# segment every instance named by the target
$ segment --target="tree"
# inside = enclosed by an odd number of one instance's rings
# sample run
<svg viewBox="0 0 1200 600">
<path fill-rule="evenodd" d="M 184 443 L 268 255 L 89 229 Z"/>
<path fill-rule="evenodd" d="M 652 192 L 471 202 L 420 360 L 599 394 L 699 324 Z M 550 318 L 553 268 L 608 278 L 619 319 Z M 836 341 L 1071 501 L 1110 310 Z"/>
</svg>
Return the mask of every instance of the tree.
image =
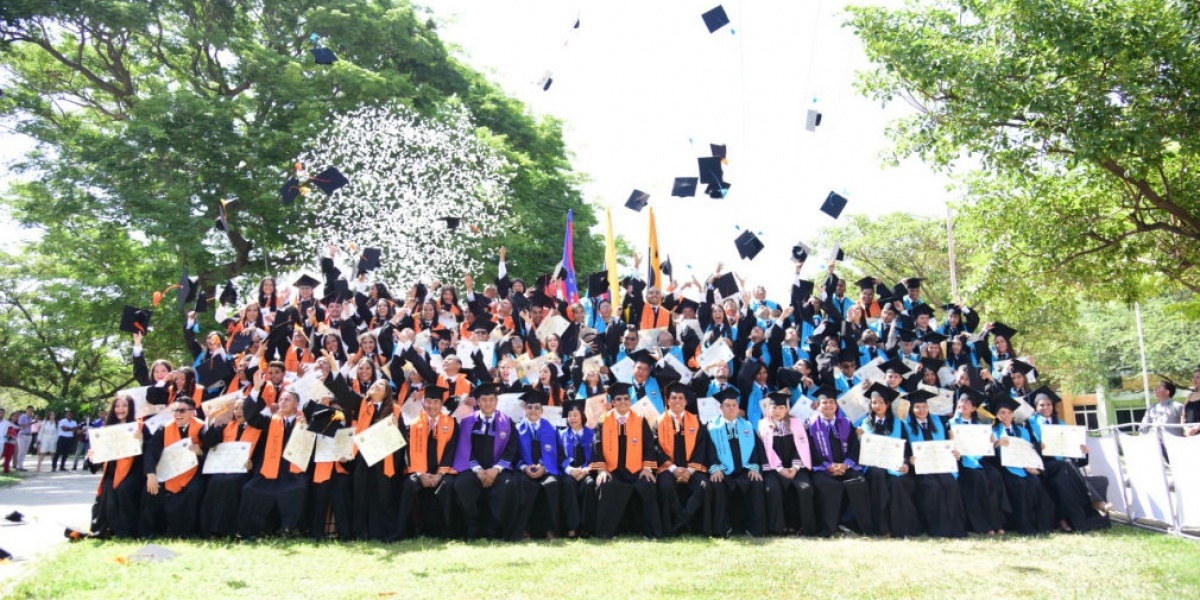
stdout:
<svg viewBox="0 0 1200 600">
<path fill-rule="evenodd" d="M 26 248 L 29 263 L 54 264 L 87 255 L 92 266 L 75 269 L 70 286 L 77 296 L 104 298 L 99 305 L 35 306 L 34 315 L 55 315 L 47 321 L 75 331 L 74 345 L 105 339 L 90 323 L 115 324 L 122 303 L 145 305 L 152 291 L 173 282 L 185 266 L 206 288 L 236 277 L 272 275 L 313 259 L 295 250 L 312 247 L 309 233 L 321 220 L 318 204 L 282 205 L 278 194 L 296 157 L 312 149 L 304 145 L 335 116 L 372 103 L 398 103 L 427 118 L 451 103 L 466 107 L 478 128 L 477 134 L 515 168 L 510 181 L 512 215 L 520 226 L 482 231 L 481 247 L 508 246 L 514 269 L 548 271 L 560 258 L 547 239 L 562 239 L 562 215 L 574 208 L 577 227 L 576 261 L 598 265 L 603 246 L 598 236 L 586 234 L 597 221 L 591 206 L 583 201 L 562 140 L 560 122 L 536 118 L 482 76 L 450 57 L 427 13 L 402 0 L 198 0 L 61 0 L 5 2 L 0 10 L 0 63 L 7 75 L 0 83 L 0 112 L 18 132 L 34 138 L 38 147 L 16 169 L 27 176 L 2 197 L 20 223 L 43 230 L 45 242 Z M 42 289 L 59 283 L 33 268 L 22 275 L 35 303 L 45 302 Z M 314 32 L 339 56 L 333 65 L 316 65 L 310 53 Z M 179 310 L 166 303 L 154 317 L 159 330 L 178 331 Z M 212 230 L 222 199 L 231 200 L 228 232 Z M 60 378 L 45 362 L 22 376 L 41 383 Z M 184 345 L 178 332 L 160 348 L 162 355 L 180 357 Z M 107 269 L 106 265 L 137 262 L 137 270 Z M 96 397 L 108 388 L 92 386 L 80 395 Z M 127 240 L 119 249 L 93 241 Z"/>
<path fill-rule="evenodd" d="M 966 180 L 968 198 L 959 221 L 987 252 L 980 257 L 980 284 L 998 295 L 1015 278 L 1034 282 L 1035 287 L 1071 286 L 1092 298 L 1129 301 L 1154 293 L 1160 284 L 1200 292 L 1200 177 L 1193 168 L 1200 155 L 1200 18 L 1196 3 L 1173 0 L 937 0 L 896 10 L 874 7 L 851 7 L 848 24 L 861 37 L 876 68 L 860 79 L 862 92 L 885 103 L 901 98 L 919 109 L 916 114 L 895 123 L 891 132 L 898 156 L 916 156 L 947 170 L 968 156 L 981 167 Z"/>
</svg>

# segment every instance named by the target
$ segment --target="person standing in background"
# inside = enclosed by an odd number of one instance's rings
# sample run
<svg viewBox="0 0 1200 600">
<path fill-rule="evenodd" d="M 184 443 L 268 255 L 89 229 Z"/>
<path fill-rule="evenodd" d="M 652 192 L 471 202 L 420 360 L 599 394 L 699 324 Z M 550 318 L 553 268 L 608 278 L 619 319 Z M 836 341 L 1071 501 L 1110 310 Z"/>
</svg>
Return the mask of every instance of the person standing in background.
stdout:
<svg viewBox="0 0 1200 600">
<path fill-rule="evenodd" d="M 35 428 L 34 432 L 37 439 L 38 459 L 37 471 L 40 472 L 42 462 L 46 456 L 52 456 L 52 470 L 53 468 L 53 456 L 56 450 L 58 437 L 57 432 L 57 422 L 55 413 L 52 411 L 48 411 L 44 419 L 35 424 Z"/>
<path fill-rule="evenodd" d="M 17 440 L 17 452 L 15 462 L 16 471 L 25 472 L 24 461 L 32 444 L 34 431 L 33 427 L 37 422 L 32 405 L 26 407 L 25 412 L 20 415 L 17 422 L 20 429 Z"/>
<path fill-rule="evenodd" d="M 67 460 L 74 452 L 76 446 L 75 433 L 79 426 L 73 418 L 72 410 L 64 410 L 64 416 L 57 424 L 57 441 L 54 455 L 52 459 L 52 471 L 64 471 Z"/>
</svg>

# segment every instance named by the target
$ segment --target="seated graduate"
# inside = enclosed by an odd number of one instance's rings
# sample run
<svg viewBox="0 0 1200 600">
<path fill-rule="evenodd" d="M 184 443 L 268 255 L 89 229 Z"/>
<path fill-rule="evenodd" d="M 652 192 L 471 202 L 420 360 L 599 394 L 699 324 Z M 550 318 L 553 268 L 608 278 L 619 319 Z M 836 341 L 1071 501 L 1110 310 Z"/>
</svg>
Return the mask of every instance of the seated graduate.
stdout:
<svg viewBox="0 0 1200 600">
<path fill-rule="evenodd" d="M 848 499 L 858 529 L 868 532 L 874 530 L 870 507 L 871 503 L 869 487 L 861 472 L 862 468 L 856 463 L 859 442 L 851 423 L 846 417 L 839 415 L 839 408 L 835 394 L 818 391 L 818 413 L 809 423 L 810 450 L 813 462 L 813 484 L 816 489 L 819 536 L 828 537 L 837 532 L 843 513 L 843 502 Z"/>
<path fill-rule="evenodd" d="M 595 526 L 595 506 L 596 502 L 595 479 L 590 473 L 591 455 L 594 442 L 594 431 L 586 425 L 585 401 L 569 401 L 564 408 L 567 427 L 559 434 L 562 446 L 566 457 L 562 464 L 562 489 L 560 494 L 562 498 L 562 524 L 568 538 L 574 538 L 584 533 L 593 531 Z"/>
<path fill-rule="evenodd" d="M 224 473 L 207 475 L 206 491 L 200 507 L 200 531 L 206 537 L 234 537 L 238 531 L 238 515 L 240 507 L 242 489 L 250 478 L 249 473 Z M 222 443 L 240 441 L 254 445 L 261 435 L 261 430 L 248 426 L 243 412 L 246 399 L 240 399 L 235 402 L 232 410 L 212 418 L 210 425 L 203 431 L 203 444 L 205 448 L 213 448 Z"/>
<path fill-rule="evenodd" d="M 560 492 L 561 466 L 567 458 L 555 426 L 542 418 L 543 406 L 549 399 L 546 393 L 537 389 L 530 389 L 522 395 L 526 419 L 517 425 L 518 447 L 517 476 L 523 487 L 521 495 L 521 509 L 518 519 L 522 530 L 535 533 L 544 532 L 544 538 L 551 540 L 556 539 L 560 525 L 561 503 Z M 534 522 L 530 523 L 530 516 L 534 516 Z"/>
<path fill-rule="evenodd" d="M 485 384 L 476 388 L 477 411 L 461 420 L 459 437 L 454 459 L 454 470 L 459 473 L 453 488 L 464 513 L 466 539 L 476 539 L 482 536 L 516 541 L 523 537 L 523 527 L 518 521 L 520 506 L 520 484 L 513 471 L 517 456 L 517 445 L 514 425 L 507 415 L 496 410 L 498 403 L 498 390 L 494 384 Z M 487 512 L 481 506 L 481 502 L 486 502 Z"/>
<path fill-rule="evenodd" d="M 807 431 L 802 420 L 789 414 L 792 393 L 786 389 L 768 394 L 771 405 L 769 413 L 759 424 L 758 431 L 765 451 L 766 461 L 763 465 L 766 495 L 767 532 L 774 535 L 803 533 L 809 535 L 815 535 L 817 531 L 814 490 L 811 480 L 812 460 Z"/>
<path fill-rule="evenodd" d="M 198 476 L 202 469 L 203 449 L 200 438 L 204 425 L 201 421 L 195 418 L 196 406 L 191 397 L 177 396 L 171 407 L 174 419 L 151 436 L 145 446 L 144 465 L 146 477 L 145 494 L 142 498 L 142 511 L 138 534 L 144 537 L 156 537 L 164 534 L 174 537 L 187 537 L 195 534 L 198 523 L 199 506 L 204 494 L 205 478 Z M 166 481 L 159 482 L 156 471 L 164 449 L 185 438 L 190 439 L 192 452 L 198 457 L 198 465 Z"/>
<path fill-rule="evenodd" d="M 657 475 L 658 502 L 666 535 L 675 536 L 689 527 L 712 536 L 711 519 L 711 501 L 712 489 L 707 477 L 707 466 L 713 462 L 710 439 L 696 415 L 685 410 L 689 403 L 695 403 L 693 390 L 685 384 L 675 383 L 668 386 L 668 410 L 658 422 L 658 449 L 659 453 Z"/>
<path fill-rule="evenodd" d="M 961 455 L 959 459 L 959 485 L 964 505 L 965 523 L 971 532 L 990 535 L 1004 534 L 1003 526 L 1004 512 L 1011 512 L 1011 508 L 1005 509 L 1008 504 L 999 470 L 995 465 L 982 460 L 983 456 L 971 456 Z M 981 392 L 969 387 L 960 387 L 956 413 L 950 421 L 950 438 L 954 439 L 956 426 L 985 424 L 977 416 L 977 407 L 984 402 Z"/>
<path fill-rule="evenodd" d="M 653 471 L 657 464 L 657 452 L 651 427 L 639 414 L 632 412 L 631 385 L 626 383 L 615 383 L 609 389 L 613 409 L 607 412 L 597 426 L 594 441 L 592 469 L 596 471 L 597 503 L 596 535 L 603 538 L 614 537 L 632 494 L 637 493 L 641 502 L 642 532 L 645 537 L 655 539 L 662 537 L 660 515 L 657 504 L 655 477 Z"/>
<path fill-rule="evenodd" d="M 642 349 L 634 352 L 629 357 L 635 362 L 632 379 L 624 383 L 630 383 L 631 397 L 636 396 L 637 400 L 648 398 L 660 415 L 665 409 L 664 397 L 662 393 L 665 386 L 655 377 L 651 375 L 657 361 L 649 351 Z"/>
<path fill-rule="evenodd" d="M 298 410 L 299 398 L 295 392 L 288 390 L 281 393 L 269 416 L 262 414 L 265 407 L 260 393 L 252 394 L 258 401 L 248 401 L 243 408 L 243 414 L 249 427 L 253 427 L 265 433 L 259 437 L 251 456 L 251 477 L 243 489 L 238 520 L 240 534 L 245 538 L 253 538 L 274 532 L 277 527 L 285 536 L 295 533 L 301 524 L 306 502 L 308 482 L 307 474 L 302 468 L 282 456 L 293 431 L 306 426 L 305 418 Z M 263 374 L 257 373 L 255 377 L 255 389 L 260 392 L 264 382 Z"/>
<path fill-rule="evenodd" d="M 456 472 L 453 467 L 459 432 L 458 422 L 443 410 L 447 390 L 439 386 L 428 386 L 422 389 L 424 412 L 408 427 L 406 452 L 408 457 L 406 476 L 402 483 L 399 514 L 400 524 L 400 537 L 409 537 L 414 503 L 418 508 L 416 535 L 450 537 L 451 532 Z"/>
<path fill-rule="evenodd" d="M 963 508 L 961 495 L 955 474 L 940 473 L 936 474 L 916 474 L 917 489 L 916 501 L 928 534 L 935 537 L 965 537 Z M 907 423 L 908 442 L 943 441 L 948 439 L 947 429 L 941 418 L 930 413 L 928 402 L 934 393 L 919 389 L 909 394 L 910 411 Z M 910 457 L 910 462 L 915 465 L 915 459 Z M 955 458 L 959 458 L 958 452 L 954 450 Z"/>
<path fill-rule="evenodd" d="M 1047 533 L 1054 528 L 1054 507 L 1051 499 L 1043 487 L 1039 478 L 1041 470 L 1032 468 L 1006 467 L 1002 466 L 1003 454 L 1011 438 L 1018 437 L 1034 445 L 1035 451 L 1041 446 L 1027 424 L 1018 424 L 1013 419 L 1014 412 L 1020 405 L 1018 400 L 999 396 L 994 402 L 996 422 L 993 426 L 993 434 L 996 438 L 996 456 L 990 459 L 1000 470 L 1002 479 L 1012 510 L 1006 521 L 1006 528 L 1025 534 Z"/>
<path fill-rule="evenodd" d="M 137 536 L 141 495 L 144 488 L 144 477 L 143 454 L 101 463 L 91 462 L 93 451 L 89 449 L 88 454 L 91 471 L 103 470 L 93 511 L 92 534 L 97 537 L 131 538 Z M 139 419 L 135 417 L 135 404 L 129 396 L 119 392 L 113 399 L 108 411 L 104 426 L 126 423 L 138 423 L 138 435 L 142 436 L 142 427 Z"/>
<path fill-rule="evenodd" d="M 1057 508 L 1060 526 L 1065 531 L 1083 532 L 1110 527 L 1106 497 L 1108 482 L 1106 476 L 1086 477 L 1081 469 L 1088 464 L 1088 449 L 1085 443 L 1081 448 L 1083 459 L 1043 456 L 1045 466 L 1044 483 Z M 1042 439 L 1042 425 L 1064 425 L 1055 413 L 1055 402 L 1061 399 L 1047 387 L 1043 386 L 1032 393 L 1036 412 L 1031 421 L 1036 437 Z"/>
<path fill-rule="evenodd" d="M 352 478 L 354 533 L 361 540 L 372 540 L 391 541 L 398 535 L 398 518 L 399 486 L 397 476 L 403 469 L 403 450 L 398 451 L 369 466 L 361 453 L 357 453 Z M 401 405 L 395 399 L 392 386 L 386 379 L 377 379 L 368 389 L 365 396 L 360 399 L 355 393 L 346 394 L 346 389 L 336 386 L 331 390 L 338 395 L 339 402 L 353 419 L 356 434 L 361 433 L 376 424 L 392 419 L 398 429 L 403 425 L 400 416 Z"/>
<path fill-rule="evenodd" d="M 353 457 L 341 457 L 336 461 L 316 461 L 314 457 L 311 473 L 311 482 L 308 506 L 310 529 L 309 533 L 318 541 L 328 538 L 328 524 L 331 517 L 338 538 L 344 541 L 353 539 L 352 486 L 350 470 L 352 466 Z M 330 395 L 305 404 L 302 413 L 308 424 L 308 430 L 320 436 L 317 443 L 321 443 L 321 438 L 334 438 L 340 430 L 353 427 L 349 417 L 339 404 L 333 401 Z M 317 360 L 318 368 L 323 370 L 332 369 L 326 357 Z M 326 371 L 324 376 L 329 377 L 331 372 Z"/>
<path fill-rule="evenodd" d="M 863 466 L 863 474 L 870 488 L 871 504 L 871 520 L 876 528 L 872 533 L 885 536 L 900 537 L 915 537 L 923 533 L 920 517 L 914 503 L 915 485 L 909 465 L 904 464 L 897 470 Z M 893 413 L 892 402 L 899 396 L 896 391 L 882 384 L 875 383 L 870 385 L 866 395 L 870 398 L 870 412 L 859 420 L 856 433 L 860 436 L 879 435 L 906 440 L 905 424 Z"/>
<path fill-rule="evenodd" d="M 739 416 L 740 407 L 738 396 L 731 391 L 719 393 L 721 415 L 708 423 L 708 431 L 713 447 L 713 464 L 709 467 L 710 479 L 713 490 L 713 510 L 714 531 L 719 535 L 729 535 L 732 531 L 731 513 L 736 509 L 744 515 L 745 531 L 753 537 L 762 537 L 766 531 L 765 487 L 761 471 L 766 458 L 762 442 L 755 434 L 755 430 L 748 420 Z"/>
</svg>

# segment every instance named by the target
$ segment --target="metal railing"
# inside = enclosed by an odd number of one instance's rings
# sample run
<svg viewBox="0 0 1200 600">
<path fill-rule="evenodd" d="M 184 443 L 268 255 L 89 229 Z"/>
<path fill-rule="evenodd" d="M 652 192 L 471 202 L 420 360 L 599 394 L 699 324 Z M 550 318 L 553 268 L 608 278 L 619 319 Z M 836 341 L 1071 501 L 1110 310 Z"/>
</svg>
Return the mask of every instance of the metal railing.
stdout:
<svg viewBox="0 0 1200 600">
<path fill-rule="evenodd" d="M 1115 469 L 1116 482 L 1109 481 L 1110 496 L 1114 488 L 1122 496 L 1118 499 L 1108 498 L 1118 513 L 1125 517 L 1124 522 L 1132 526 L 1195 539 L 1200 535 L 1200 529 L 1186 527 L 1183 519 L 1185 503 L 1195 512 L 1200 512 L 1200 498 L 1185 497 L 1172 474 L 1170 452 L 1163 444 L 1164 430 L 1181 430 L 1195 425 L 1126 423 L 1087 431 L 1090 439 L 1112 438 L 1118 455 L 1110 457 L 1105 456 L 1104 467 Z M 1158 440 L 1156 461 L 1150 464 L 1151 471 L 1131 473 L 1131 466 L 1125 458 L 1126 450 L 1119 434 L 1134 436 L 1150 435 L 1151 431 Z M 1160 479 L 1170 513 L 1165 515 L 1166 519 L 1149 516 L 1155 513 L 1156 506 L 1143 506 L 1153 497 L 1153 489 L 1143 492 L 1137 488 L 1139 479 L 1150 487 L 1156 487 Z M 1095 463 L 1089 461 L 1089 472 L 1094 472 Z M 1103 445 L 1098 442 L 1094 445 L 1103 452 Z M 1089 456 L 1094 444 L 1089 443 Z M 1151 523 L 1162 523 L 1162 528 Z M 1199 469 L 1200 465 L 1188 465 Z M 1132 469 L 1140 468 L 1135 464 Z"/>
</svg>

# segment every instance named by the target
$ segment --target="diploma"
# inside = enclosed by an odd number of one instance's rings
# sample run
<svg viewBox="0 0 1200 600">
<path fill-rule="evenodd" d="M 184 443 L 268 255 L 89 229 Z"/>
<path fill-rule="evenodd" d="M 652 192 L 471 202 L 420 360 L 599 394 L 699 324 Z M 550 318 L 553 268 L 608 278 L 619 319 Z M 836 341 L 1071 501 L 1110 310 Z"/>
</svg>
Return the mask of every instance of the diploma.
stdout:
<svg viewBox="0 0 1200 600">
<path fill-rule="evenodd" d="M 198 460 L 192 449 L 191 439 L 186 437 L 173 444 L 164 448 L 156 468 L 156 475 L 159 482 L 166 482 L 184 473 L 198 465 Z"/>
<path fill-rule="evenodd" d="M 294 428 L 281 456 L 302 470 L 307 470 L 312 455 L 317 435 L 298 424 Z"/>
<path fill-rule="evenodd" d="M 507 394 L 500 394 L 498 397 L 497 411 L 506 415 L 515 423 L 524 419 L 524 403 L 521 399 L 522 393 L 511 393 Z"/>
<path fill-rule="evenodd" d="M 569 326 L 570 322 L 558 315 L 553 315 L 543 319 L 536 329 L 535 333 L 538 339 L 544 343 L 545 339 L 551 335 L 556 335 L 560 336 Z"/>
<path fill-rule="evenodd" d="M 721 416 L 720 404 L 716 399 L 709 397 L 698 399 L 698 415 L 700 422 L 706 424 Z"/>
<path fill-rule="evenodd" d="M 565 418 L 563 416 L 563 406 L 543 406 L 543 410 L 542 419 L 546 420 L 557 428 L 561 428 L 566 426 Z"/>
<path fill-rule="evenodd" d="M 859 455 L 858 464 L 866 466 L 882 468 L 892 470 L 899 470 L 904 463 L 905 440 L 888 436 L 872 434 L 866 434 L 859 437 Z"/>
<path fill-rule="evenodd" d="M 368 467 L 372 466 L 392 454 L 405 447 L 406 443 L 397 426 L 393 417 L 389 416 L 360 433 L 354 435 L 354 440 Z"/>
<path fill-rule="evenodd" d="M 1082 458 L 1083 454 L 1081 447 L 1086 444 L 1086 428 L 1082 426 L 1052 425 L 1041 425 L 1043 447 L 1042 452 L 1043 456 Z"/>
<path fill-rule="evenodd" d="M 598 394 L 588 398 L 585 405 L 585 413 L 587 422 L 590 427 L 594 429 L 600 422 L 603 418 L 604 414 L 609 410 L 607 394 Z"/>
<path fill-rule="evenodd" d="M 319 401 L 324 398 L 332 398 L 333 394 L 330 391 L 319 378 L 319 373 L 314 371 L 296 380 L 289 386 L 289 390 L 297 394 L 302 405 L 309 401 Z"/>
<path fill-rule="evenodd" d="M 173 413 L 170 411 L 163 411 L 156 414 L 152 417 L 143 421 L 143 424 L 146 428 L 149 434 L 153 435 L 158 430 L 170 423 L 173 419 Z"/>
<path fill-rule="evenodd" d="M 680 383 L 687 385 L 691 383 L 692 377 L 692 371 L 678 359 L 675 355 L 668 353 L 663 357 L 663 361 L 674 369 L 680 376 Z"/>
<path fill-rule="evenodd" d="M 213 418 L 232 411 L 235 403 L 244 396 L 240 391 L 220 396 L 201 403 L 201 406 L 206 419 L 211 422 Z"/>
<path fill-rule="evenodd" d="M 337 462 L 340 458 L 352 459 L 354 455 L 354 429 L 347 427 L 336 429 L 334 436 L 317 435 L 316 440 L 314 458 L 314 462 Z"/>
<path fill-rule="evenodd" d="M 984 424 L 952 424 L 951 429 L 955 447 L 961 455 L 971 457 L 994 456 L 994 449 L 991 438 L 992 434 L 991 426 Z"/>
<path fill-rule="evenodd" d="M 871 381 L 885 384 L 886 380 L 886 376 L 878 366 L 884 362 L 883 357 L 877 357 L 869 362 L 855 372 L 863 381 Z"/>
<path fill-rule="evenodd" d="M 610 369 L 611 373 L 616 380 L 622 382 L 629 382 L 633 380 L 634 361 L 627 356 L 621 360 L 616 362 Z"/>
<path fill-rule="evenodd" d="M 658 344 L 658 337 L 661 332 L 665 330 L 664 328 L 651 328 L 653 329 L 638 330 L 638 349 L 654 350 Z"/>
<path fill-rule="evenodd" d="M 652 402 L 648 398 L 643 397 L 631 406 L 631 410 L 647 420 L 652 430 L 656 428 L 659 420 L 662 416 Z"/>
<path fill-rule="evenodd" d="M 696 335 L 698 339 L 703 337 L 703 333 L 700 327 L 699 319 L 681 319 L 677 325 L 677 330 L 681 338 L 683 329 L 691 329 Z"/>
<path fill-rule="evenodd" d="M 166 404 L 150 404 L 147 400 L 147 393 L 149 386 L 128 389 L 123 392 L 133 399 L 134 403 L 134 416 L 146 418 L 164 411 L 169 406 Z"/>
<path fill-rule="evenodd" d="M 860 386 L 855 385 L 838 399 L 838 403 L 844 413 L 849 420 L 854 423 L 868 413 L 869 406 L 862 393 Z M 805 400 L 802 396 L 801 401 Z"/>
<path fill-rule="evenodd" d="M 423 404 L 422 400 L 418 399 L 416 394 L 409 397 L 404 403 L 401 408 L 401 417 L 405 425 L 410 425 L 423 413 Z"/>
<path fill-rule="evenodd" d="M 540 370 L 545 363 L 550 359 L 551 355 L 547 354 L 520 362 L 519 367 L 523 370 L 525 381 L 531 385 L 538 385 L 539 380 Z"/>
<path fill-rule="evenodd" d="M 788 412 L 793 417 L 799 418 L 802 422 L 807 423 L 815 412 L 811 406 L 812 400 L 802 394 Z"/>
<path fill-rule="evenodd" d="M 900 397 L 892 401 L 891 406 L 895 417 L 900 420 L 906 420 L 910 409 L 910 403 L 907 399 Z"/>
<path fill-rule="evenodd" d="M 1003 467 L 1038 469 L 1045 469 L 1041 458 L 1031 444 L 1022 438 L 1009 436 L 1002 439 L 1008 440 L 1008 445 L 1001 451 L 1001 463 Z"/>
<path fill-rule="evenodd" d="M 717 364 L 723 364 L 735 358 L 733 352 L 724 341 L 721 339 L 704 349 L 703 349 L 698 359 L 698 363 L 702 369 L 706 369 Z"/>
<path fill-rule="evenodd" d="M 142 455 L 142 438 L 137 435 L 139 430 L 139 423 L 132 422 L 88 429 L 90 447 L 92 451 L 91 463 L 97 464 L 128 457 Z"/>
<path fill-rule="evenodd" d="M 476 364 L 472 356 L 475 351 L 479 351 L 482 356 L 484 368 L 490 368 L 494 363 L 495 343 L 490 341 L 480 342 L 477 344 L 473 343 L 469 340 L 463 340 L 459 342 L 457 354 L 461 360 L 463 370 L 469 370 L 475 368 Z"/>
<path fill-rule="evenodd" d="M 460 402 L 451 416 L 461 423 L 461 420 L 473 414 L 475 409 L 465 402 Z"/>
<path fill-rule="evenodd" d="M 203 468 L 203 474 L 244 474 L 248 472 L 248 465 L 253 447 L 252 443 L 236 441 L 238 442 L 224 442 L 209 450 Z"/>
<path fill-rule="evenodd" d="M 1013 411 L 1013 420 L 1018 423 L 1024 423 L 1034 416 L 1034 409 L 1025 399 L 1019 399 L 1018 401 L 1020 405 L 1017 410 Z"/>
<path fill-rule="evenodd" d="M 923 384 L 919 384 L 917 388 L 936 395 L 928 400 L 929 409 L 931 413 L 941 416 L 948 416 L 954 413 L 954 404 L 953 391 Z"/>
<path fill-rule="evenodd" d="M 604 365 L 604 356 L 598 353 L 597 355 L 584 359 L 582 363 L 582 372 L 585 374 L 592 371 L 599 372 Z"/>
<path fill-rule="evenodd" d="M 953 453 L 954 449 L 954 441 L 946 441 L 933 441 L 915 442 L 911 443 L 915 472 L 920 475 L 929 474 L 958 473 L 958 463 Z"/>
</svg>

